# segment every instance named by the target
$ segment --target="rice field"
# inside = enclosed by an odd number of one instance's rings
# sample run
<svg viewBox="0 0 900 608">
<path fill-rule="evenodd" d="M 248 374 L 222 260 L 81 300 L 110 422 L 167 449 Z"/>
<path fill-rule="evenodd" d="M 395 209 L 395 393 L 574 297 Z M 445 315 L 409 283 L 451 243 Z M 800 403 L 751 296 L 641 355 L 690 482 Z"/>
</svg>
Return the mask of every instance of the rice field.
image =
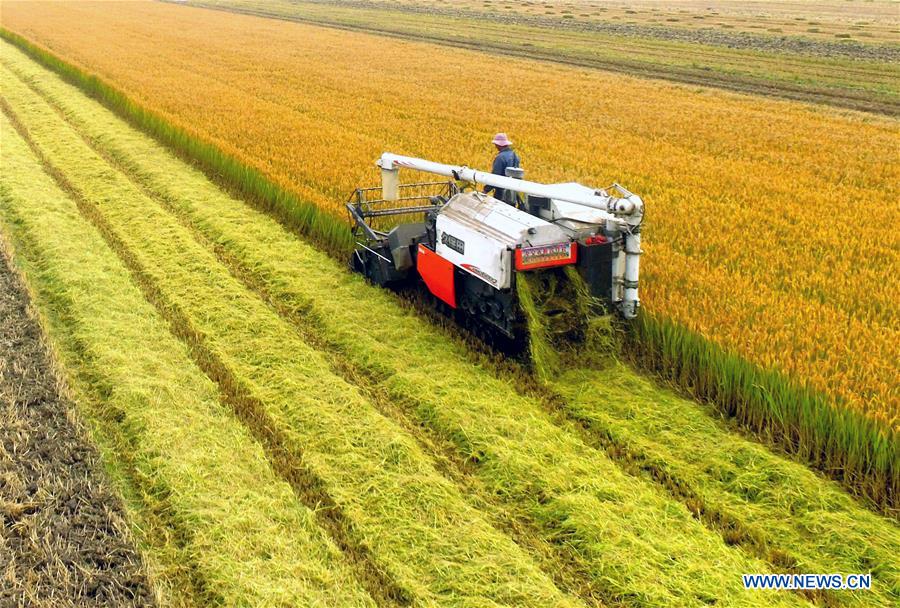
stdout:
<svg viewBox="0 0 900 608">
<path fill-rule="evenodd" d="M 764 368 L 775 369 L 892 430 L 898 430 L 900 398 L 897 382 L 900 338 L 896 312 L 897 224 L 896 121 L 679 87 L 527 61 L 493 59 L 479 54 L 270 20 L 155 4 L 103 7 L 93 5 L 21 7 L 10 2 L 3 23 L 97 75 L 192 137 L 211 143 L 292 195 L 337 215 L 348 192 L 373 180 L 372 162 L 384 149 L 479 167 L 490 161 L 489 135 L 500 128 L 515 134 L 529 177 L 541 181 L 565 179 L 604 185 L 616 179 L 642 194 L 650 205 L 643 299 L 649 312 L 664 316 Z M 521 91 L 512 102 L 483 89 L 470 73 L 484 74 L 489 82 L 516 82 Z M 855 221 L 857 203 L 878 210 L 878 221 Z M 364 75 L 357 57 L 391 56 L 390 63 L 366 62 Z M 90 35 L 65 27 L 72 19 L 85 23 Z M 504 105 L 502 126 L 496 119 L 497 104 Z"/>
<path fill-rule="evenodd" d="M 2 156 L 0 224 L 32 289 L 41 316 L 124 498 L 162 605 L 519 606 L 799 605 L 892 606 L 900 596 L 900 530 L 894 520 L 866 509 L 830 480 L 728 429 L 707 406 L 676 396 L 615 361 L 596 369 L 572 369 L 545 385 L 533 385 L 474 351 L 457 333 L 430 322 L 407 304 L 344 271 L 342 264 L 222 186 L 5 41 L 0 44 Z M 872 572 L 873 591 L 799 594 L 743 591 L 741 572 Z"/>
<path fill-rule="evenodd" d="M 892 119 L 751 98 L 517 60 L 327 29 L 155 3 L 4 3 L 0 45 L 0 244 L 27 286 L 32 308 L 122 504 L 153 600 L 134 600 L 146 606 L 608 607 L 703 606 L 894 606 L 900 603 L 900 541 L 896 489 L 900 481 L 896 298 L 896 124 Z M 573 310 L 589 324 L 589 340 L 561 351 L 547 336 L 539 283 L 522 280 L 516 286 L 532 333 L 528 360 L 509 360 L 413 299 L 375 288 L 345 267 L 352 241 L 341 206 L 350 190 L 378 179 L 371 162 L 383 149 L 480 166 L 491 158 L 479 143 L 501 127 L 513 133 L 531 179 L 628 184 L 648 201 L 641 318 L 626 331 L 595 311 L 572 272 Z M 742 573 L 814 573 L 871 574 L 871 590 L 750 591 L 741 584 Z M 526 88 L 512 100 L 464 75 L 470 70 L 514 79 Z M 9 513 L 29 513 L 6 497 L 0 476 L 1 552 Z M 879 213 L 879 221 L 849 221 L 862 202 Z M 358 59 L 389 54 L 391 62 L 366 62 L 364 79 Z"/>
</svg>

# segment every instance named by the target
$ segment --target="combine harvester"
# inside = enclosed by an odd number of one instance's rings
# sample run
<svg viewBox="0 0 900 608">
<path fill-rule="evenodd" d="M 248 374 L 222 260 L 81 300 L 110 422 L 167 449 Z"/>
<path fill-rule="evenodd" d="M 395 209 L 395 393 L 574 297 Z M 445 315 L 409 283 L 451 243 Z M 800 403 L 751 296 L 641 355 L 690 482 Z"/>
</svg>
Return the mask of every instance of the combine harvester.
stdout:
<svg viewBox="0 0 900 608">
<path fill-rule="evenodd" d="M 641 224 L 644 210 L 642 200 L 618 184 L 598 190 L 575 183 L 543 184 L 523 180 L 523 170 L 510 168 L 504 176 L 384 152 L 376 164 L 381 168 L 382 187 L 356 189 L 347 204 L 357 243 L 349 265 L 378 285 L 396 287 L 421 282 L 443 304 L 462 316 L 461 321 L 483 334 L 519 340 L 529 335 L 529 316 L 523 312 L 518 282 L 536 280 L 543 285 L 545 302 L 557 297 L 547 316 L 563 318 L 567 316 L 566 300 L 573 300 L 578 290 L 572 287 L 573 278 L 592 297 L 625 319 L 636 318 L 639 308 L 638 285 Z M 400 184 L 400 168 L 441 175 L 452 180 Z M 478 191 L 478 185 L 500 189 L 502 200 Z M 566 323 L 554 333 L 585 333 Z"/>
</svg>

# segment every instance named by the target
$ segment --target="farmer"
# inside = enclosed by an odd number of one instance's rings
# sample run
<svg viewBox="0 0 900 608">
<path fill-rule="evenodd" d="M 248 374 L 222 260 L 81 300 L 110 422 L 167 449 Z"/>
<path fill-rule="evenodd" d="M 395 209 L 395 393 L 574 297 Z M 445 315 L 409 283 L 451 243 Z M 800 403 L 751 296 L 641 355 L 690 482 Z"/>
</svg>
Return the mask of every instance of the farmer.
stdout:
<svg viewBox="0 0 900 608">
<path fill-rule="evenodd" d="M 512 150 L 512 146 L 513 142 L 507 137 L 506 133 L 498 133 L 491 139 L 498 152 L 493 161 L 492 173 L 501 176 L 506 176 L 506 169 L 509 167 L 520 167 L 520 160 L 516 152 Z M 504 200 L 504 190 L 496 187 L 486 186 L 483 191 L 490 194 L 493 190 L 493 196 L 500 200 Z"/>
</svg>

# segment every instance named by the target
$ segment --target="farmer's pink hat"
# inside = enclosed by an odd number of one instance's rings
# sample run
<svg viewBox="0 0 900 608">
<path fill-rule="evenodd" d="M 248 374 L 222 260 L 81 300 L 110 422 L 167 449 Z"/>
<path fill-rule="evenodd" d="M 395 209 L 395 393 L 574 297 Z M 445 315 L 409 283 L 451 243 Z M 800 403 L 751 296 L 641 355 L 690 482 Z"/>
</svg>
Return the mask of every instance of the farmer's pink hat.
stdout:
<svg viewBox="0 0 900 608">
<path fill-rule="evenodd" d="M 492 138 L 492 143 L 499 146 L 507 146 L 512 145 L 513 142 L 508 138 L 506 133 L 498 133 Z"/>
</svg>

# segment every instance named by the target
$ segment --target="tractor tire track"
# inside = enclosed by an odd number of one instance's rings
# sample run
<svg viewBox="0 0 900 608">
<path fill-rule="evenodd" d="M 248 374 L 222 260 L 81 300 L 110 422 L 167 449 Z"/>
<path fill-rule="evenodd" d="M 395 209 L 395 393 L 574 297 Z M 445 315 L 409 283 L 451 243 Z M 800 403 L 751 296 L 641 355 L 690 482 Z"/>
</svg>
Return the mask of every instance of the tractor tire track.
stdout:
<svg viewBox="0 0 900 608">
<path fill-rule="evenodd" d="M 262 279 L 222 245 L 212 241 L 198 229 L 188 216 L 150 186 L 128 165 L 79 128 L 53 99 L 45 95 L 26 79 L 22 82 L 48 103 L 91 149 L 177 220 L 196 241 L 212 252 L 233 278 L 260 297 L 274 313 L 291 324 L 301 339 L 316 350 L 328 354 L 332 372 L 352 385 L 356 386 L 383 415 L 395 422 L 413 437 L 440 473 L 457 485 L 472 504 L 488 517 L 489 523 L 508 535 L 532 557 L 562 591 L 579 597 L 590 605 L 616 605 L 615 600 L 587 574 L 575 552 L 564 544 L 551 545 L 541 539 L 537 524 L 511 512 L 486 490 L 474 472 L 474 464 L 459 452 L 458 447 L 431 428 L 410 418 L 406 412 L 415 411 L 418 402 L 408 397 L 402 402 L 382 388 L 378 376 L 355 364 L 339 345 L 328 341 L 324 327 L 310 304 L 298 306 L 287 303 L 271 292 Z M 669 497 L 683 504 L 695 519 L 721 536 L 724 542 L 768 563 L 777 571 L 800 574 L 795 556 L 771 547 L 757 532 L 748 529 L 736 516 L 708 504 L 683 480 L 661 463 L 617 439 L 609 429 L 598 430 L 594 421 L 589 422 L 573 416 L 562 396 L 540 383 L 519 363 L 501 362 L 482 346 L 418 301 L 409 300 L 405 302 L 444 331 L 448 339 L 465 342 L 474 362 L 489 367 L 497 374 L 508 378 L 520 394 L 536 401 L 555 425 L 579 438 L 583 443 L 606 455 L 629 475 L 648 481 L 664 490 Z M 283 447 L 284 443 L 267 419 L 262 408 L 230 374 L 223 364 L 208 353 L 200 353 L 207 361 L 197 363 L 223 390 L 222 397 L 251 429 L 264 428 L 267 436 L 257 438 L 271 454 L 280 475 L 305 487 L 316 482 L 290 470 L 290 456 Z M 191 345 L 203 339 L 191 329 L 185 315 L 177 320 L 177 334 Z M 826 607 L 834 604 L 832 595 L 821 592 L 798 592 L 805 598 Z M 324 503 L 327 509 L 338 508 L 332 503 Z"/>
<path fill-rule="evenodd" d="M 261 404 L 248 389 L 204 343 L 204 335 L 192 327 L 188 316 L 178 305 L 168 301 L 151 276 L 122 242 L 97 207 L 83 196 L 75 184 L 45 156 L 7 102 L 0 99 L 0 107 L 9 117 L 16 129 L 39 159 L 46 172 L 72 198 L 83 217 L 97 229 L 128 270 L 143 295 L 169 324 L 173 334 L 185 343 L 193 361 L 219 388 L 222 402 L 232 408 L 235 414 L 262 446 L 275 472 L 289 484 L 300 501 L 314 513 L 318 524 L 325 529 L 346 558 L 347 562 L 362 586 L 381 607 L 398 608 L 411 605 L 412 601 L 407 592 L 393 581 L 375 563 L 366 547 L 354 539 L 352 533 L 353 525 L 324 488 L 324 483 L 303 463 L 303 455 L 287 450 L 282 435 Z"/>
</svg>

